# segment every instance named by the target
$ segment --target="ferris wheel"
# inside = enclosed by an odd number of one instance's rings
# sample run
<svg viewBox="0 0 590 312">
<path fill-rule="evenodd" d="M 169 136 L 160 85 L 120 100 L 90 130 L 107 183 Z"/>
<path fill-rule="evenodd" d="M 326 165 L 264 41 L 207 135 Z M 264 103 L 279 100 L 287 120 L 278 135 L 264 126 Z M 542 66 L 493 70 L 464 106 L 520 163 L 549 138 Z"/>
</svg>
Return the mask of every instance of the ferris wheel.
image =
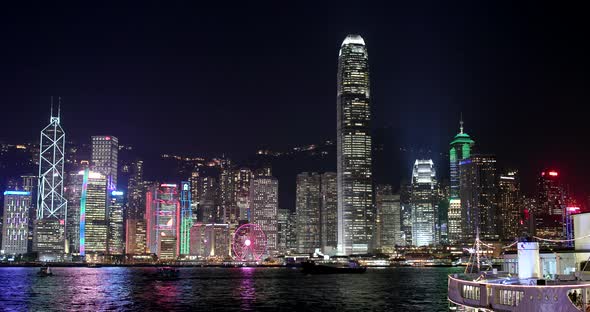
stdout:
<svg viewBox="0 0 590 312">
<path fill-rule="evenodd" d="M 259 224 L 245 224 L 237 228 L 235 232 L 232 245 L 232 249 L 236 260 L 243 261 L 259 261 L 266 251 L 267 245 L 267 238 Z"/>
</svg>

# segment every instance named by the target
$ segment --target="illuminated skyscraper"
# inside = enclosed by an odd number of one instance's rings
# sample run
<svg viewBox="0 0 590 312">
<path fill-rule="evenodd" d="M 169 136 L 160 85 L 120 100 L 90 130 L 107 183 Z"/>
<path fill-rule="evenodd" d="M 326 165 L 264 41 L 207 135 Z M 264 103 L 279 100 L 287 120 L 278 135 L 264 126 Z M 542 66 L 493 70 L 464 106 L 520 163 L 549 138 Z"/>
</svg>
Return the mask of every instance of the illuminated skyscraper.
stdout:
<svg viewBox="0 0 590 312">
<path fill-rule="evenodd" d="M 321 245 L 323 253 L 328 254 L 334 254 L 337 250 L 338 217 L 338 204 L 337 181 L 337 174 L 333 172 L 327 172 L 321 175 L 321 214 L 320 212 L 321 220 Z"/>
<path fill-rule="evenodd" d="M 533 213 L 535 221 L 536 235 L 544 238 L 553 239 L 566 239 L 566 204 L 566 196 L 561 184 L 559 171 L 548 169 L 542 171 L 538 180 L 538 187 L 537 206 Z"/>
<path fill-rule="evenodd" d="M 401 221 L 402 238 L 406 245 L 412 245 L 412 208 L 410 200 L 411 200 L 411 184 L 406 181 L 401 183 L 400 188 Z"/>
<path fill-rule="evenodd" d="M 288 250 L 287 248 L 288 226 L 289 217 L 290 211 L 287 209 L 278 209 L 277 218 L 277 250 L 279 254 L 287 254 Z"/>
<path fill-rule="evenodd" d="M 496 162 L 495 156 L 489 155 L 471 155 L 471 157 L 460 162 L 459 165 L 461 190 L 460 188 L 460 194 L 462 217 L 462 240 L 467 243 L 471 243 L 475 240 L 478 229 L 480 238 L 486 240 L 495 240 L 499 238 L 498 231 L 497 196 L 498 189 L 497 185 Z"/>
<path fill-rule="evenodd" d="M 125 252 L 128 254 L 144 254 L 146 251 L 146 224 L 145 220 L 146 200 L 146 184 L 143 180 L 143 161 L 139 160 L 133 162 L 131 168 L 131 174 L 129 179 L 128 192 L 128 208 L 126 212 L 125 229 Z"/>
<path fill-rule="evenodd" d="M 499 176 L 498 187 L 498 200 L 499 224 L 498 222 L 501 238 L 508 240 L 513 240 L 521 235 L 520 230 L 521 226 L 520 223 L 521 217 L 519 201 L 520 201 L 520 184 L 518 172 L 517 170 L 509 170 Z"/>
<path fill-rule="evenodd" d="M 124 192 L 115 190 L 110 193 L 109 217 L 108 222 L 108 250 L 110 255 L 123 255 L 124 253 L 125 242 L 124 229 L 124 223 L 123 218 L 125 207 Z"/>
<path fill-rule="evenodd" d="M 64 196 L 68 203 L 68 211 L 66 223 L 66 234 L 68 245 L 68 252 L 73 255 L 79 255 L 80 251 L 80 208 L 83 183 L 83 173 L 79 175 L 79 171 L 68 173 L 67 184 L 64 189 Z"/>
<path fill-rule="evenodd" d="M 453 244 L 458 243 L 461 239 L 462 235 L 461 231 L 462 227 L 461 217 L 462 218 L 460 194 L 460 171 L 459 162 L 470 157 L 472 148 L 475 142 L 471 139 L 469 135 L 463 131 L 463 121 L 461 118 L 460 125 L 460 131 L 454 138 L 450 145 L 449 158 L 450 156 L 450 195 L 448 213 L 447 235 L 449 243 Z"/>
<path fill-rule="evenodd" d="M 118 158 L 119 145 L 117 137 L 111 136 L 92 136 L 92 169 L 106 176 L 107 177 L 109 190 L 115 190 L 117 186 Z"/>
<path fill-rule="evenodd" d="M 78 173 L 82 178 L 82 186 L 80 204 L 80 228 L 79 233 L 80 237 L 79 250 L 82 256 L 89 254 L 101 254 L 103 255 L 108 253 L 108 218 L 109 214 L 107 202 L 107 178 L 100 173 L 91 171 L 87 169 Z"/>
<path fill-rule="evenodd" d="M 438 194 L 436 176 L 433 160 L 416 160 L 413 169 L 410 196 L 412 227 L 412 244 L 415 246 L 425 246 L 437 244 L 436 225 L 437 222 L 436 217 L 438 214 Z"/>
<path fill-rule="evenodd" d="M 273 177 L 258 177 L 251 179 L 250 190 L 251 218 L 251 223 L 258 224 L 262 229 L 266 235 L 267 239 L 267 250 L 272 257 L 276 254 L 277 242 L 278 201 L 278 180 Z"/>
<path fill-rule="evenodd" d="M 6 254 L 23 254 L 27 253 L 28 235 L 29 215 L 32 199 L 31 192 L 27 191 L 9 191 L 4 191 L 4 206 L 2 230 L 2 244 L 0 248 Z"/>
<path fill-rule="evenodd" d="M 370 101 L 368 55 L 364 40 L 360 35 L 348 35 L 343 42 L 339 54 L 338 68 L 337 105 L 337 172 L 338 194 L 338 253 L 345 255 L 366 253 L 370 251 L 374 224 L 374 217 L 372 191 L 372 168 L 370 122 L 371 118 Z"/>
<path fill-rule="evenodd" d="M 150 253 L 157 254 L 159 258 L 168 260 L 175 259 L 179 253 L 179 242 L 180 224 L 179 220 L 180 214 L 180 205 L 178 188 L 176 184 L 162 184 L 158 187 L 154 186 L 146 193 L 146 212 L 147 234 L 147 248 Z"/>
<path fill-rule="evenodd" d="M 57 116 L 53 116 L 53 109 L 50 118 L 50 124 L 41 131 L 40 142 L 39 165 L 39 178 L 37 198 L 37 215 L 34 224 L 34 235 L 33 250 L 39 252 L 39 260 L 63 260 L 66 244 L 66 232 L 67 202 L 63 195 L 65 133 L 60 124 L 60 113 L 58 108 Z"/>
<path fill-rule="evenodd" d="M 188 181 L 181 182 L 180 199 L 181 226 L 180 227 L 180 255 L 188 255 L 190 252 L 190 232 L 193 222 L 192 216 L 191 201 L 191 193 L 190 184 Z"/>
<path fill-rule="evenodd" d="M 297 238 L 298 244 L 297 253 L 313 253 L 316 248 L 320 248 L 320 236 L 321 232 L 320 225 L 320 213 L 321 197 L 320 193 L 321 183 L 321 176 L 317 173 L 309 173 L 305 172 L 297 175 L 296 188 L 296 203 L 297 225 Z"/>
</svg>

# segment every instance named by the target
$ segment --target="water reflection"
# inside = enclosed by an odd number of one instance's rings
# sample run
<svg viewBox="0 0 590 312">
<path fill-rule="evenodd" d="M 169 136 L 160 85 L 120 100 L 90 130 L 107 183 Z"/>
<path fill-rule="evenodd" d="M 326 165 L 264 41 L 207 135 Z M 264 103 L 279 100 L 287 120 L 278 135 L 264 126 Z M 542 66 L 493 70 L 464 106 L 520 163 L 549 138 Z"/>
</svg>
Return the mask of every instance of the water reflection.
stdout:
<svg viewBox="0 0 590 312">
<path fill-rule="evenodd" d="M 240 274 L 241 276 L 240 285 L 238 289 L 239 297 L 241 300 L 241 310 L 246 311 L 250 311 L 254 310 L 254 305 L 256 297 L 256 292 L 254 276 L 255 272 L 255 268 L 248 267 L 244 267 L 239 269 Z"/>
<path fill-rule="evenodd" d="M 0 311 L 211 311 L 234 311 L 279 310 L 283 311 L 332 310 L 338 311 L 353 309 L 371 311 L 442 311 L 448 307 L 446 298 L 447 274 L 457 272 L 461 269 L 449 268 L 417 269 L 409 268 L 390 268 L 382 270 L 368 270 L 366 274 L 323 276 L 305 275 L 296 270 L 281 268 L 182 268 L 179 280 L 161 280 L 156 277 L 154 268 L 55 268 L 53 277 L 37 277 L 38 268 L 0 268 Z"/>
</svg>

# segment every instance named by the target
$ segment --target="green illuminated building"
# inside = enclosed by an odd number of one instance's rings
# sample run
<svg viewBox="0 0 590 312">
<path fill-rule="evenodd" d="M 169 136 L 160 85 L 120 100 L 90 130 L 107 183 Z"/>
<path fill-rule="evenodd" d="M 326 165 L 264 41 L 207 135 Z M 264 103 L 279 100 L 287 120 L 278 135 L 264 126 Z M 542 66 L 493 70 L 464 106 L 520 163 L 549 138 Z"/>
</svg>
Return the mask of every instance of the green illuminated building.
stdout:
<svg viewBox="0 0 590 312">
<path fill-rule="evenodd" d="M 454 138 L 450 145 L 450 149 L 449 153 L 450 159 L 450 194 L 448 214 L 448 239 L 451 244 L 457 243 L 461 237 L 461 212 L 460 189 L 460 181 L 459 162 L 470 157 L 472 148 L 475 142 L 463 130 L 463 121 L 461 117 L 460 126 L 460 131 Z"/>
<path fill-rule="evenodd" d="M 190 230 L 193 225 L 192 211 L 191 206 L 191 197 L 190 182 L 185 181 L 181 183 L 180 201 L 181 207 L 181 216 L 180 239 L 180 255 L 188 255 L 190 252 Z"/>
</svg>

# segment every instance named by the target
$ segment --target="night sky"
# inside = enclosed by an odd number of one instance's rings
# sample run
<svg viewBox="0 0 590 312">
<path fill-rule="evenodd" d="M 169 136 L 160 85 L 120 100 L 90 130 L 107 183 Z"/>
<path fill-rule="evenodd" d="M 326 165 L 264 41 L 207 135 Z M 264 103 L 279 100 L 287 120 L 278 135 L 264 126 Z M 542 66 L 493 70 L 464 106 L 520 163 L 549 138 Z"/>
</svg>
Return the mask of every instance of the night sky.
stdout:
<svg viewBox="0 0 590 312">
<path fill-rule="evenodd" d="M 530 187 L 541 167 L 549 166 L 562 170 L 562 176 L 581 193 L 590 188 L 589 177 L 588 115 L 582 111 L 589 102 L 588 84 L 589 62 L 587 14 L 583 8 L 541 6 L 538 2 L 520 3 L 490 1 L 486 6 L 478 1 L 448 4 L 444 1 L 402 3 L 373 6 L 319 3 L 308 6 L 288 6 L 280 0 L 269 4 L 219 2 L 219 6 L 196 6 L 194 1 L 157 4 L 146 1 L 130 6 L 103 6 L 81 7 L 28 6 L 19 8 L 4 5 L 0 11 L 0 81 L 2 117 L 0 140 L 14 142 L 38 140 L 38 132 L 48 121 L 50 95 L 62 95 L 62 123 L 70 139 L 89 142 L 89 135 L 112 134 L 144 153 L 171 153 L 243 157 L 263 146 L 278 149 L 321 142 L 336 137 L 336 79 L 338 50 L 347 33 L 362 34 L 369 50 L 374 128 L 386 128 L 389 146 L 432 149 L 435 153 L 445 152 L 458 127 L 459 114 L 463 112 L 466 132 L 473 137 L 480 152 L 495 153 L 501 167 L 518 166 Z M 407 159 L 408 174 L 413 160 Z"/>
</svg>

